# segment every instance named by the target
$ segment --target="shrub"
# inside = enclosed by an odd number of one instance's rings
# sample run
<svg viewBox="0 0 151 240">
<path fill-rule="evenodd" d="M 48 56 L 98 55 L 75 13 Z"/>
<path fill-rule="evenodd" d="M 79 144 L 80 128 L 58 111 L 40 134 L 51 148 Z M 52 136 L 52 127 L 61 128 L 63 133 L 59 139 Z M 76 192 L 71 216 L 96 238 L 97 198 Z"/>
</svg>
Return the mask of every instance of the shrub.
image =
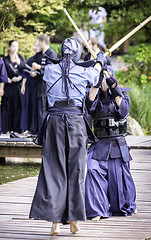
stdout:
<svg viewBox="0 0 151 240">
<path fill-rule="evenodd" d="M 142 44 L 140 45 L 131 47 L 129 53 L 123 57 L 120 57 L 120 60 L 122 60 L 125 62 L 125 66 L 124 70 L 116 72 L 116 76 L 118 79 L 120 83 L 125 84 L 129 87 L 132 87 L 132 90 L 128 92 L 129 97 L 131 102 L 130 115 L 138 121 L 142 128 L 145 134 L 151 134 L 151 79 L 151 45 L 148 45 Z"/>
<path fill-rule="evenodd" d="M 144 134 L 151 134 L 151 84 L 149 83 L 145 84 L 147 85 L 141 86 L 141 87 L 133 83 L 133 84 L 129 85 L 132 87 L 131 91 L 128 92 L 128 94 L 130 98 L 131 105 L 130 110 L 130 115 L 138 121 L 141 126 L 143 130 Z"/>
<path fill-rule="evenodd" d="M 134 48 L 130 48 L 132 49 L 129 54 L 125 55 L 122 59 L 120 56 L 120 60 L 123 60 L 125 63 L 125 69 L 122 71 L 120 71 L 116 72 L 116 75 L 120 82 L 121 83 L 125 84 L 126 83 L 136 83 L 136 84 L 141 86 L 145 84 L 151 80 L 151 46 L 148 46 L 144 44 L 141 44 L 137 50 L 134 46 Z"/>
<path fill-rule="evenodd" d="M 36 33 L 26 33 L 20 28 L 13 27 L 10 29 L 8 29 L 4 31 L 0 34 L 0 40 L 1 38 L 0 44 L 1 42 L 0 50 L 0 54 L 1 56 L 5 55 L 5 57 L 8 53 L 8 42 L 13 39 L 17 39 L 17 40 L 19 44 L 19 52 L 26 60 L 28 59 L 35 54 L 33 48 L 35 40 L 38 34 Z M 57 44 L 51 43 L 50 46 L 58 55 L 59 58 L 61 55 L 61 48 L 60 44 Z"/>
<path fill-rule="evenodd" d="M 50 46 L 57 54 L 59 59 L 61 56 L 61 45 L 56 43 L 51 43 Z"/>
</svg>

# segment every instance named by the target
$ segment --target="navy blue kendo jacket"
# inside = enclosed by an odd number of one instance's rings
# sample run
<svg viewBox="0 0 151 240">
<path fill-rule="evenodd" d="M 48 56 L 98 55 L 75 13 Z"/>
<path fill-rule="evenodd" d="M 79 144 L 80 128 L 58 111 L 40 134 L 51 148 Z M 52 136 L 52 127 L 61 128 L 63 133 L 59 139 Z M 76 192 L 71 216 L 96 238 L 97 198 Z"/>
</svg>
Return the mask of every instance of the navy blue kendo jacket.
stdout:
<svg viewBox="0 0 151 240">
<path fill-rule="evenodd" d="M 90 147 L 88 151 L 89 152 L 93 150 L 93 154 L 92 158 L 98 160 L 107 160 L 111 159 L 120 158 L 125 162 L 132 160 L 131 156 L 129 152 L 129 148 L 128 147 L 124 136 L 111 136 L 109 137 L 103 137 L 98 139 L 100 140 L 96 143 L 93 143 Z M 123 93 L 123 96 L 122 101 L 120 107 L 116 105 L 114 97 L 112 95 L 109 90 L 105 93 L 100 90 L 94 101 L 90 100 L 88 95 L 87 94 L 86 101 L 86 106 L 89 114 L 95 119 L 97 111 L 101 111 L 101 115 L 103 113 L 106 106 L 109 108 L 113 102 L 115 106 L 114 116 L 116 119 L 122 119 L 126 118 L 129 114 L 130 103 L 129 98 L 127 94 Z M 124 90 L 121 89 L 123 92 Z"/>
</svg>

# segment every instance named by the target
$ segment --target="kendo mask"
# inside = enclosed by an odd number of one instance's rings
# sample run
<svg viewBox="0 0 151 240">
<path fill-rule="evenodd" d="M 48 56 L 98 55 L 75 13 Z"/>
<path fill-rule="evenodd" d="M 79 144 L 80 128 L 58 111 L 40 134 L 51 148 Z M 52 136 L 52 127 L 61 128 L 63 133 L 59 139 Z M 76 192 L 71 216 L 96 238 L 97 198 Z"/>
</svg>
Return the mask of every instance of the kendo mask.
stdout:
<svg viewBox="0 0 151 240">
<path fill-rule="evenodd" d="M 70 59 L 71 59 L 76 62 L 78 62 L 78 60 L 79 60 L 81 56 L 82 50 L 81 46 L 76 39 L 72 38 L 68 38 L 66 39 L 62 42 L 61 48 L 62 56 L 63 57 L 67 57 L 65 56 L 70 55 Z"/>
</svg>

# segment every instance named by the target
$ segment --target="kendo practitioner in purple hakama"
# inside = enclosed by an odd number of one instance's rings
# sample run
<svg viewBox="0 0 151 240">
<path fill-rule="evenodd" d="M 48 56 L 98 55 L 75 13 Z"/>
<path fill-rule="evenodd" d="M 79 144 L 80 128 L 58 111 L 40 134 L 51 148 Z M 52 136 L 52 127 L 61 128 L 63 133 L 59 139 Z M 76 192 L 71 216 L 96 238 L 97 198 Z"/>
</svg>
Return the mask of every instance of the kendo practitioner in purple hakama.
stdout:
<svg viewBox="0 0 151 240">
<path fill-rule="evenodd" d="M 94 220 L 100 220 L 101 217 L 118 216 L 125 216 L 132 215 L 136 209 L 136 205 L 135 201 L 136 197 L 136 192 L 134 183 L 130 171 L 130 160 L 132 160 L 125 138 L 127 122 L 126 118 L 129 113 L 130 104 L 128 95 L 124 93 L 127 89 L 121 89 L 118 85 L 113 68 L 110 66 L 106 66 L 101 71 L 99 83 L 93 93 L 91 91 L 86 98 L 86 104 L 88 111 L 93 117 L 93 125 L 95 134 L 99 140 L 97 143 L 93 143 L 88 150 L 86 183 L 86 193 L 85 197 L 87 218 Z"/>
<path fill-rule="evenodd" d="M 32 204 L 29 218 L 48 220 L 54 223 L 52 223 L 51 235 L 56 235 L 60 233 L 59 223 L 70 223 L 70 230 L 73 234 L 80 230 L 77 223 L 78 219 L 82 221 L 86 220 L 85 209 L 85 171 L 87 151 L 87 137 L 86 126 L 83 114 L 83 101 L 88 83 L 94 87 L 98 82 L 101 69 L 101 65 L 104 65 L 105 59 L 102 55 L 96 62 L 95 67 L 84 67 L 77 63 L 81 54 L 81 46 L 74 38 L 68 38 L 61 45 L 63 59 L 56 61 L 52 61 L 53 63 L 46 66 L 43 80 L 46 82 L 47 110 L 48 113 L 44 121 L 41 129 L 38 135 L 37 141 L 42 144 L 42 164 L 39 176 L 36 190 Z"/>
<path fill-rule="evenodd" d="M 33 104 L 31 115 L 31 125 L 29 131 L 34 134 L 38 133 L 39 130 L 41 125 L 44 118 L 44 103 L 45 103 L 44 99 L 45 87 L 45 83 L 43 80 L 44 68 L 45 70 L 46 65 L 50 64 L 52 62 L 46 56 L 46 55 L 52 59 L 57 59 L 57 55 L 56 52 L 49 47 L 50 42 L 49 38 L 47 34 L 42 34 L 37 37 L 37 39 L 40 51 L 38 52 L 27 61 L 28 65 L 30 65 L 34 70 L 38 71 L 39 74 L 35 74 L 35 72 L 31 72 L 30 76 L 34 78 L 34 90 L 32 96 L 32 106 Z"/>
<path fill-rule="evenodd" d="M 4 84 L 8 82 L 8 78 L 6 68 L 3 60 L 0 56 L 0 135 L 1 133 L 1 98 L 4 94 Z"/>
</svg>

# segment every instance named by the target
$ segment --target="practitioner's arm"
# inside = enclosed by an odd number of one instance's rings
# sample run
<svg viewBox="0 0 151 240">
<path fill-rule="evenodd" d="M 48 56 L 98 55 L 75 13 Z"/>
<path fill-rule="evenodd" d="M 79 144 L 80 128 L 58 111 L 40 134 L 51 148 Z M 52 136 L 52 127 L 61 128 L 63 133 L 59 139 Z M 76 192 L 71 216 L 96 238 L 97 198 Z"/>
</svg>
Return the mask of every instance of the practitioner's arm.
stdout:
<svg viewBox="0 0 151 240">
<path fill-rule="evenodd" d="M 97 59 L 97 61 L 94 67 L 95 68 L 101 72 L 102 68 L 102 66 L 104 66 L 106 62 L 106 58 L 101 54 L 98 54 Z M 89 97 L 90 101 L 94 101 L 98 93 L 100 84 L 100 77 L 99 80 L 96 86 L 92 87 L 91 88 L 89 92 Z"/>
</svg>

